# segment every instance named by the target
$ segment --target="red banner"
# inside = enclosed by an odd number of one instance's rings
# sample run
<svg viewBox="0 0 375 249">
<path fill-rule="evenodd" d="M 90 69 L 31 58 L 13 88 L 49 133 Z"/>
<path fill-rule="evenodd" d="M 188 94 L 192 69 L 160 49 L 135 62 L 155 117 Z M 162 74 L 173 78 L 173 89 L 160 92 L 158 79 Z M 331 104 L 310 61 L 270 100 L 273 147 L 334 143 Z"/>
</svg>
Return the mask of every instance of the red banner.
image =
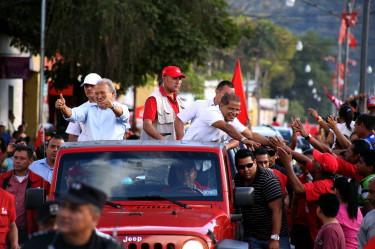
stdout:
<svg viewBox="0 0 375 249">
<path fill-rule="evenodd" d="M 238 116 L 237 117 L 240 122 L 246 126 L 249 120 L 247 110 L 247 103 L 243 86 L 242 74 L 241 70 L 240 61 L 241 60 L 237 59 L 233 75 L 232 82 L 234 86 L 236 95 L 240 98 L 241 106 L 240 112 Z"/>
</svg>

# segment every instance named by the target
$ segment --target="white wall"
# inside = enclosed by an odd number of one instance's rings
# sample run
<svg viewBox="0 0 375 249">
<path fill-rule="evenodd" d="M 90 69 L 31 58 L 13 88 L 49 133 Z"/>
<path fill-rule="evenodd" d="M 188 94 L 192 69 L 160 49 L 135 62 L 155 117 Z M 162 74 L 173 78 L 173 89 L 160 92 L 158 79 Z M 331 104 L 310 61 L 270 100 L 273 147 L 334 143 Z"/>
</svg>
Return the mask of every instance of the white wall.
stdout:
<svg viewBox="0 0 375 249">
<path fill-rule="evenodd" d="M 5 125 L 7 125 L 8 119 L 8 109 L 12 109 L 14 113 L 16 118 L 14 123 L 16 128 L 22 123 L 23 90 L 23 80 L 21 79 L 0 79 L 0 122 L 5 123 Z M 13 86 L 14 87 L 13 98 L 13 106 L 9 106 L 9 86 Z"/>
</svg>

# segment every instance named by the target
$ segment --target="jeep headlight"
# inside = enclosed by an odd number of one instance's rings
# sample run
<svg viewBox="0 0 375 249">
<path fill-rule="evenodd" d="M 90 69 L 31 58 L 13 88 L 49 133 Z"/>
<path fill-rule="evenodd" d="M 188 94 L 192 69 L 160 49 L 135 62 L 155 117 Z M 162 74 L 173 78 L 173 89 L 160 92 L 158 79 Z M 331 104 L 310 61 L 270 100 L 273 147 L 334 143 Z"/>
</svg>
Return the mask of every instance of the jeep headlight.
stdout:
<svg viewBox="0 0 375 249">
<path fill-rule="evenodd" d="M 204 249 L 204 247 L 201 242 L 200 242 L 196 240 L 190 240 L 186 242 L 185 242 L 182 248 L 183 249 Z"/>
</svg>

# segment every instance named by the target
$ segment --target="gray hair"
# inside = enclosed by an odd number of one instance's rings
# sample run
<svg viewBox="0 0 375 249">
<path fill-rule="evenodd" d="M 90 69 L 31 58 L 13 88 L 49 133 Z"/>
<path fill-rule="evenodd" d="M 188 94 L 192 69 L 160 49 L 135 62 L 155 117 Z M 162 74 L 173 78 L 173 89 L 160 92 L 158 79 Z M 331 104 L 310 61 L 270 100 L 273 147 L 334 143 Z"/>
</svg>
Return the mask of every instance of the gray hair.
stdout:
<svg viewBox="0 0 375 249">
<path fill-rule="evenodd" d="M 107 85 L 111 93 L 114 93 L 115 97 L 116 95 L 116 90 L 114 86 L 112 81 L 111 80 L 106 78 L 102 78 L 102 79 L 98 81 L 96 85 Z"/>
</svg>

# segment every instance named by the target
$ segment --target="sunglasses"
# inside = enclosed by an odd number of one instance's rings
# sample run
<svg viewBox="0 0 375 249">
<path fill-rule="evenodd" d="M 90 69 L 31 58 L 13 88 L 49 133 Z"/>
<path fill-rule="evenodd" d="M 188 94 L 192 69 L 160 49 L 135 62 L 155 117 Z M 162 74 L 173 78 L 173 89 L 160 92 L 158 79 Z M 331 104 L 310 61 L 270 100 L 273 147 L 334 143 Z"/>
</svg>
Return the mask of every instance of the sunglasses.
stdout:
<svg viewBox="0 0 375 249">
<path fill-rule="evenodd" d="M 255 164 L 253 163 L 249 163 L 247 164 L 239 165 L 237 166 L 238 170 L 244 170 L 246 168 L 250 168 Z"/>
</svg>

